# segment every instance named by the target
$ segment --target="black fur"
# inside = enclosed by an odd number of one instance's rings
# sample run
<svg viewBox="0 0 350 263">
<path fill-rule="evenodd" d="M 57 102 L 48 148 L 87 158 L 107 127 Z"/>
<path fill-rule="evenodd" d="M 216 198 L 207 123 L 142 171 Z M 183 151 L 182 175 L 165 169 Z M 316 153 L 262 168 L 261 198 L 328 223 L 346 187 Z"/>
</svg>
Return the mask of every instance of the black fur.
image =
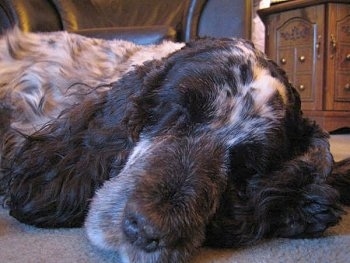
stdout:
<svg viewBox="0 0 350 263">
<path fill-rule="evenodd" d="M 89 99 L 63 113 L 59 118 L 28 137 L 14 158 L 2 161 L 6 178 L 10 178 L 7 193 L 7 201 L 11 215 L 23 222 L 42 227 L 67 227 L 80 226 L 89 212 L 87 224 L 90 239 L 99 246 L 116 249 L 120 246 L 131 262 L 186 262 L 198 247 L 204 244 L 221 247 L 231 247 L 249 244 L 266 237 L 291 237 L 318 236 L 327 228 L 338 223 L 342 214 L 340 201 L 350 204 L 348 192 L 350 159 L 336 165 L 332 174 L 333 159 L 329 151 L 328 135 L 316 125 L 302 116 L 299 96 L 279 67 L 245 41 L 226 39 L 218 40 L 206 39 L 191 43 L 183 49 L 160 61 L 148 62 L 127 74 L 100 98 Z M 267 83 L 266 90 L 259 86 Z"/>
</svg>

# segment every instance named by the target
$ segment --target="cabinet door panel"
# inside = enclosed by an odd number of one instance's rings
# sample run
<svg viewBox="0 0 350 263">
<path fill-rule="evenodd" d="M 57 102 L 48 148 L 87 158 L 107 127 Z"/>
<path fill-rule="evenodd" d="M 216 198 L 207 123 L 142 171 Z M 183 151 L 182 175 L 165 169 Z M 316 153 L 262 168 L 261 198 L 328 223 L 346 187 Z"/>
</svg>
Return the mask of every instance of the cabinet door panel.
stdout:
<svg viewBox="0 0 350 263">
<path fill-rule="evenodd" d="M 319 40 L 324 33 L 323 28 L 324 28 L 325 8 L 323 4 L 310 7 L 286 11 L 279 14 L 273 15 L 269 18 L 268 35 L 267 43 L 269 55 L 276 60 L 279 65 L 288 72 L 291 83 L 301 92 L 302 106 L 303 110 L 322 110 L 322 103 L 323 91 L 322 87 L 323 79 L 323 46 L 319 44 Z"/>
<path fill-rule="evenodd" d="M 345 5 L 342 5 L 337 7 L 337 17 L 338 15 L 337 30 L 338 40 L 341 42 L 350 42 L 350 20 L 349 13 L 350 7 Z M 341 10 L 338 9 L 340 8 Z"/>
<path fill-rule="evenodd" d="M 345 110 L 350 110 L 350 31 L 350 4 L 329 4 L 328 20 L 329 22 L 328 28 L 327 45 L 327 82 L 325 88 L 327 93 L 326 102 L 326 110 L 334 110 L 338 111 Z"/>
</svg>

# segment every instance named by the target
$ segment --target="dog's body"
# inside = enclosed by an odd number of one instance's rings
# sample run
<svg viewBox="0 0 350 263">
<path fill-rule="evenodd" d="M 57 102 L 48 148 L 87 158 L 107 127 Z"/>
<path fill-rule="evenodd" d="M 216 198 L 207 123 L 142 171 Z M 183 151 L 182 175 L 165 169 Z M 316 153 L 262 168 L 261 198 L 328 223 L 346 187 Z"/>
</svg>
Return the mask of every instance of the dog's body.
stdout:
<svg viewBox="0 0 350 263">
<path fill-rule="evenodd" d="M 187 262 L 196 249 L 203 245 L 231 247 L 249 244 L 266 237 L 280 236 L 285 237 L 318 236 L 328 227 L 338 223 L 342 213 L 339 199 L 350 205 L 350 197 L 346 190 L 350 183 L 350 159 L 337 164 L 332 173 L 333 159 L 329 150 L 328 135 L 315 124 L 304 118 L 301 113 L 299 96 L 279 67 L 243 40 L 231 39 L 205 39 L 190 43 L 182 49 L 161 60 L 150 61 L 126 73 L 108 90 L 81 100 L 81 104 L 70 103 L 70 108 L 59 117 L 21 142 L 18 150 L 4 156 L 3 168 L 7 202 L 12 216 L 23 222 L 43 227 L 80 226 L 88 212 L 85 224 L 90 240 L 99 247 L 121 251 L 129 262 Z M 104 81 L 102 76 L 101 82 L 88 83 L 89 86 L 109 83 L 115 79 Z M 74 82 L 85 82 L 84 78 L 73 75 Z"/>
<path fill-rule="evenodd" d="M 7 156 L 22 143 L 24 137 L 20 133 L 28 135 L 41 128 L 44 124 L 58 116 L 61 111 L 90 97 L 95 97 L 111 87 L 112 83 L 118 80 L 124 74 L 147 60 L 159 59 L 181 48 L 184 44 L 164 41 L 161 45 L 142 46 L 120 40 L 111 41 L 89 38 L 65 32 L 41 33 L 43 34 L 23 33 L 16 28 L 0 39 L 0 126 L 0 158 L 5 151 Z M 8 132 L 9 127 L 17 132 Z"/>
</svg>

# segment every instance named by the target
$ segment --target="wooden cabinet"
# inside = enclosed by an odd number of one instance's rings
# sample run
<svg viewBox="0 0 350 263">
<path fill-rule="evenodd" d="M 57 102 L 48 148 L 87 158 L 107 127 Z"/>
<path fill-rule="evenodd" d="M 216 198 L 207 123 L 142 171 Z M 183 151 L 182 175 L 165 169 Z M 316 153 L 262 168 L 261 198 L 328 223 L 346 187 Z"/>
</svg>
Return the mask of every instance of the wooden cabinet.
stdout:
<svg viewBox="0 0 350 263">
<path fill-rule="evenodd" d="M 306 0 L 294 0 L 272 6 L 258 11 L 266 26 L 266 53 L 280 65 L 286 72 L 291 82 L 299 91 L 302 102 L 302 109 L 307 116 L 315 120 L 326 129 L 330 131 L 345 126 L 350 127 L 350 0 L 344 1 Z"/>
</svg>

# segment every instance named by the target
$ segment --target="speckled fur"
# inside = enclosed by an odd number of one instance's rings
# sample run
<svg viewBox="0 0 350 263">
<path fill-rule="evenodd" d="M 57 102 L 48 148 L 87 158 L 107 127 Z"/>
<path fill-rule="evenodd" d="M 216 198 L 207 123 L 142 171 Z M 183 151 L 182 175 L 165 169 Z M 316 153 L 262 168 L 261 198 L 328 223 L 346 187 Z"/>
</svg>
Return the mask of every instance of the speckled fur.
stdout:
<svg viewBox="0 0 350 263">
<path fill-rule="evenodd" d="M 0 104 L 1 120 L 0 133 L 2 138 L 0 146 L 0 153 L 12 149 L 14 145 L 22 142 L 22 136 L 18 136 L 18 132 L 28 135 L 41 128 L 44 124 L 58 116 L 61 111 L 89 97 L 93 97 L 106 90 L 125 73 L 148 60 L 159 59 L 181 48 L 184 44 L 165 41 L 159 45 L 140 46 L 130 42 L 119 40 L 108 40 L 89 38 L 74 34 L 65 32 L 39 33 L 24 33 L 15 28 L 0 38 Z"/>
<path fill-rule="evenodd" d="M 119 251 L 124 262 L 159 263 L 189 262 L 196 250 L 203 245 L 218 247 L 234 247 L 252 244 L 264 238 L 279 237 L 312 237 L 321 235 L 328 227 L 339 223 L 342 213 L 340 200 L 350 200 L 345 186 L 350 186 L 350 159 L 335 165 L 329 149 L 328 134 L 316 124 L 304 118 L 301 112 L 299 95 L 289 82 L 284 72 L 272 61 L 246 41 L 237 39 L 204 39 L 189 43 L 183 48 L 160 60 L 149 61 L 125 74 L 107 91 L 91 97 L 72 107 L 42 129 L 27 137 L 15 156 L 4 163 L 5 178 L 11 178 L 6 188 L 6 200 L 11 215 L 22 222 L 42 227 L 71 227 L 85 225 L 88 236 L 92 243 L 101 248 Z"/>
</svg>

